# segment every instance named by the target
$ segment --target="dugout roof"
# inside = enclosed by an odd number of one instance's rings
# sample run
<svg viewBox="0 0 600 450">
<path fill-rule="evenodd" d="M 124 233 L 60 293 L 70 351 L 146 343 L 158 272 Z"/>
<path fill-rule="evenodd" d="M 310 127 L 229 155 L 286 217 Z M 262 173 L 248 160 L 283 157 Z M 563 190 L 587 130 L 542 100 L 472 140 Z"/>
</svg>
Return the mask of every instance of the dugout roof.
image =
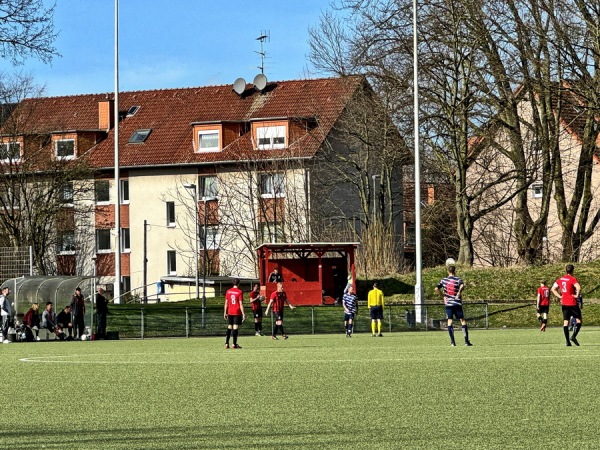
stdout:
<svg viewBox="0 0 600 450">
<path fill-rule="evenodd" d="M 10 291 L 9 300 L 15 305 L 13 307 L 17 314 L 26 312 L 30 305 L 37 302 L 40 306 L 40 311 L 44 309 L 46 302 L 50 301 L 53 302 L 55 311 L 58 311 L 71 302 L 72 297 L 76 288 L 80 287 L 86 302 L 91 301 L 91 296 L 94 292 L 94 278 L 87 276 L 26 276 L 22 277 L 9 279 L 2 283 L 1 287 L 9 287 Z"/>
</svg>

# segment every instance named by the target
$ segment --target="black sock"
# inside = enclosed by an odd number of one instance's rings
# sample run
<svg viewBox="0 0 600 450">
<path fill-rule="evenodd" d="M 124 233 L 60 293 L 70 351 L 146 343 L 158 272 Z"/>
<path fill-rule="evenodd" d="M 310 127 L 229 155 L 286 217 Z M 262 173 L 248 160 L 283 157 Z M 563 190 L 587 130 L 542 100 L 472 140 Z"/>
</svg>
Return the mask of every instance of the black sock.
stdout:
<svg viewBox="0 0 600 450">
<path fill-rule="evenodd" d="M 468 333 L 468 328 L 466 324 L 464 325 L 462 325 L 462 331 L 464 335 L 465 342 L 469 342 Z"/>
<path fill-rule="evenodd" d="M 348 332 L 351 334 L 353 330 L 353 325 L 351 322 L 348 326 Z"/>
<path fill-rule="evenodd" d="M 449 325 L 448 328 L 448 332 L 450 336 L 451 343 L 454 344 L 455 344 L 454 334 L 454 330 L 452 325 Z"/>
<path fill-rule="evenodd" d="M 229 343 L 232 330 L 229 328 L 227 328 L 226 337 L 226 344 L 228 345 Z"/>
<path fill-rule="evenodd" d="M 563 326 L 563 330 L 566 341 L 569 345 L 569 327 L 567 326 Z"/>
<path fill-rule="evenodd" d="M 538 316 L 538 320 L 541 324 L 543 320 L 541 316 Z"/>
<path fill-rule="evenodd" d="M 280 326 L 276 324 L 274 327 L 273 336 L 277 336 L 278 331 L 279 327 Z"/>
<path fill-rule="evenodd" d="M 284 324 L 280 325 L 280 328 L 282 336 L 285 336 L 284 327 L 283 329 L 283 325 Z"/>
<path fill-rule="evenodd" d="M 577 323 L 575 326 L 574 332 L 573 333 L 572 338 L 576 338 L 579 332 L 581 327 L 581 323 Z"/>
<path fill-rule="evenodd" d="M 256 322 L 254 323 L 255 331 L 256 332 L 258 332 L 259 328 L 258 326 L 258 322 Z"/>
<path fill-rule="evenodd" d="M 233 342 L 234 346 L 237 345 L 238 329 L 233 329 L 232 332 L 233 338 Z"/>
</svg>

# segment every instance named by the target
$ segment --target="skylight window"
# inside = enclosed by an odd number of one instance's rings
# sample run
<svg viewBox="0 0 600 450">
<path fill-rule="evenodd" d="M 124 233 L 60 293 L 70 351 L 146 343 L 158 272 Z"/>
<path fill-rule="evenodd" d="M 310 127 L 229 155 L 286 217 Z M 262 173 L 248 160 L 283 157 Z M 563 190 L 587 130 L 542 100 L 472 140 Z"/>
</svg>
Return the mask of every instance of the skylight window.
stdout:
<svg viewBox="0 0 600 450">
<path fill-rule="evenodd" d="M 126 115 L 128 117 L 135 115 L 140 108 L 140 106 L 136 105 L 134 105 L 129 108 Z"/>
<path fill-rule="evenodd" d="M 135 131 L 129 140 L 128 143 L 134 143 L 136 144 L 145 142 L 152 130 L 150 129 L 141 129 Z"/>
</svg>

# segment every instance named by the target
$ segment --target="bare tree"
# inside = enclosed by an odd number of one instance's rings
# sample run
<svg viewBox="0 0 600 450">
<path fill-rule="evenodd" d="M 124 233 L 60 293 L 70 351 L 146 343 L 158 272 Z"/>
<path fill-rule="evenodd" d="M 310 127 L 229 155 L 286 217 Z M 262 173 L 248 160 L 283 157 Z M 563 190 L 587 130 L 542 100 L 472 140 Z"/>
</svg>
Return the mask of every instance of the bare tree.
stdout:
<svg viewBox="0 0 600 450">
<path fill-rule="evenodd" d="M 32 57 L 45 62 L 49 62 L 58 54 L 53 44 L 57 36 L 53 23 L 54 5 L 47 7 L 43 0 L 1 0 L 0 5 L 0 56 L 4 59 L 8 59 L 14 64 L 21 64 L 25 58 Z"/>
<path fill-rule="evenodd" d="M 5 77 L 0 85 L 0 100 L 4 119 L 1 130 L 0 143 L 0 231 L 12 246 L 32 246 L 34 262 L 40 274 L 55 274 L 59 268 L 57 264 L 56 252 L 76 253 L 79 249 L 76 242 L 83 246 L 90 241 L 89 236 L 83 236 L 85 228 L 75 225 L 83 224 L 88 220 L 93 207 L 92 199 L 93 185 L 89 180 L 93 177 L 84 157 L 72 160 L 54 156 L 54 145 L 51 135 L 52 130 L 40 130 L 31 122 L 36 112 L 36 100 L 23 101 L 24 97 L 35 97 L 40 91 L 28 76 L 19 75 L 9 79 Z M 73 265 L 67 272 L 73 272 L 78 269 Z"/>
</svg>

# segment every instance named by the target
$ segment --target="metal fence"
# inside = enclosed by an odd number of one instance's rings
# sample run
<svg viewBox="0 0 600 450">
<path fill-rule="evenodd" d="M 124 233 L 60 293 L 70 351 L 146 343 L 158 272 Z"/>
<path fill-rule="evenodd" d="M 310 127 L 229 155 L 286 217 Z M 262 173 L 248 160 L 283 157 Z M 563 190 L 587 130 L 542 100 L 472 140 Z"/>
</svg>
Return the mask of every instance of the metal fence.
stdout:
<svg viewBox="0 0 600 450">
<path fill-rule="evenodd" d="M 129 306 L 110 313 L 108 317 L 108 331 L 118 332 L 120 338 L 186 337 L 223 335 L 226 327 L 222 308 L 207 308 L 203 323 L 201 308 L 160 308 Z M 287 334 L 323 334 L 344 332 L 343 311 L 342 306 L 314 306 L 312 307 L 299 307 L 293 310 L 286 309 L 284 313 L 284 326 Z M 420 321 L 415 317 L 415 304 L 385 306 L 382 332 L 391 332 L 416 330 L 425 331 L 446 328 L 445 309 L 443 304 L 425 304 L 421 305 L 422 317 Z M 487 328 L 489 324 L 488 319 L 488 302 L 465 303 L 464 310 L 470 326 L 476 328 Z M 372 328 L 368 309 L 362 306 L 355 320 L 354 333 L 370 333 Z M 250 313 L 240 328 L 240 335 L 254 335 L 253 317 Z M 263 332 L 267 335 L 271 334 L 274 321 L 272 314 L 263 318 Z"/>
</svg>

